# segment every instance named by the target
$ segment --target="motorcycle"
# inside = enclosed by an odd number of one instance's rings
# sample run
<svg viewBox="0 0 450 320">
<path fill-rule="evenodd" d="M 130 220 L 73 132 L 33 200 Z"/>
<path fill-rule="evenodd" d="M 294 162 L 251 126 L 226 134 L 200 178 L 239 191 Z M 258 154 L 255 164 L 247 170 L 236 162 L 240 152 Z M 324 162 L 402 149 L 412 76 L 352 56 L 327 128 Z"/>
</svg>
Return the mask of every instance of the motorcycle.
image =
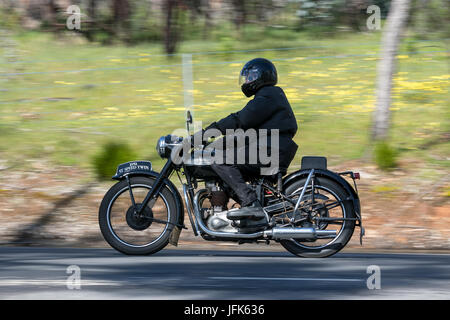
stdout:
<svg viewBox="0 0 450 320">
<path fill-rule="evenodd" d="M 252 219 L 228 220 L 227 213 L 231 210 L 239 210 L 237 204 L 230 200 L 230 191 L 212 169 L 207 161 L 196 161 L 194 157 L 195 149 L 191 149 L 191 161 L 175 164 L 170 154 L 183 143 L 184 139 L 171 135 L 160 137 L 156 147 L 160 156 L 167 161 L 159 173 L 153 170 L 151 161 L 132 161 L 119 165 L 113 179 L 119 181 L 106 192 L 99 209 L 99 225 L 104 238 L 115 250 L 128 255 L 147 255 L 156 253 L 171 243 L 176 246 L 182 229 L 187 229 L 184 223 L 185 207 L 194 235 L 209 241 L 230 241 L 239 243 L 278 242 L 288 251 L 299 257 L 329 257 L 344 248 L 353 235 L 356 226 L 360 226 L 360 239 L 361 245 L 364 232 L 361 216 L 361 208 L 356 184 L 359 174 L 351 171 L 334 172 L 327 169 L 327 161 L 325 157 L 305 156 L 301 159 L 301 169 L 286 175 L 281 172 L 246 176 L 246 181 L 257 192 L 258 198 L 264 209 L 265 219 L 257 221 Z M 182 196 L 170 178 L 175 171 L 179 179 L 182 187 Z M 193 118 L 188 110 L 186 123 L 188 132 Z M 353 186 L 348 181 L 345 176 L 351 178 Z M 199 188 L 199 183 L 205 184 L 203 188 Z"/>
</svg>

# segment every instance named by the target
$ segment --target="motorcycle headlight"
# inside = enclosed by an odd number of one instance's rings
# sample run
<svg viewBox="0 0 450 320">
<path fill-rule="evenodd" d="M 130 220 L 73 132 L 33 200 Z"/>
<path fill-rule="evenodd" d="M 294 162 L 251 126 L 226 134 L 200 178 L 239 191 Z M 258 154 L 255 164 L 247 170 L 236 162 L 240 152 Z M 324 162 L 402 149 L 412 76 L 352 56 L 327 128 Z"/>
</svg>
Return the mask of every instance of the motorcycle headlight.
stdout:
<svg viewBox="0 0 450 320">
<path fill-rule="evenodd" d="M 166 136 L 162 136 L 164 137 L 160 137 L 157 143 L 156 147 L 157 153 L 158 153 L 160 157 L 164 158 L 166 154 L 167 143 L 166 142 Z"/>
<path fill-rule="evenodd" d="M 163 158 L 169 158 L 173 148 L 183 142 L 183 138 L 176 136 L 172 135 L 168 135 L 160 138 L 159 139 L 156 146 L 157 153 Z"/>
</svg>

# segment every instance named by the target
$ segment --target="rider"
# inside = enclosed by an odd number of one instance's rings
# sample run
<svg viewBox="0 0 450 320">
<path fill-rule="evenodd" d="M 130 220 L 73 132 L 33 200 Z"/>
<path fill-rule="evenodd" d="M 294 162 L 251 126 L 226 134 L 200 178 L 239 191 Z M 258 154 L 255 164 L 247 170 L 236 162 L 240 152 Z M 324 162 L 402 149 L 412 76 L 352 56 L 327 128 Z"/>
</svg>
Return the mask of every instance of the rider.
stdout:
<svg viewBox="0 0 450 320">
<path fill-rule="evenodd" d="M 276 86 L 277 80 L 277 72 L 273 63 L 266 59 L 256 58 L 246 63 L 240 73 L 239 83 L 242 91 L 247 97 L 254 96 L 241 111 L 232 114 L 208 126 L 205 130 L 212 128 L 218 129 L 224 136 L 227 129 L 255 129 L 258 133 L 258 129 L 267 129 L 270 136 L 270 130 L 279 129 L 279 166 L 278 171 L 285 174 L 290 163 L 294 157 L 298 147 L 292 139 L 297 131 L 297 123 L 290 105 L 282 89 Z M 245 181 L 242 173 L 252 172 L 261 169 L 261 164 L 248 164 L 248 151 L 247 149 L 246 164 L 213 164 L 212 168 L 216 173 L 234 192 L 238 199 L 241 206 L 240 210 L 228 212 L 228 219 L 238 219 L 251 218 L 257 220 L 265 217 L 261 204 L 257 199 L 257 194 Z M 270 143 L 268 147 L 270 154 Z"/>
</svg>

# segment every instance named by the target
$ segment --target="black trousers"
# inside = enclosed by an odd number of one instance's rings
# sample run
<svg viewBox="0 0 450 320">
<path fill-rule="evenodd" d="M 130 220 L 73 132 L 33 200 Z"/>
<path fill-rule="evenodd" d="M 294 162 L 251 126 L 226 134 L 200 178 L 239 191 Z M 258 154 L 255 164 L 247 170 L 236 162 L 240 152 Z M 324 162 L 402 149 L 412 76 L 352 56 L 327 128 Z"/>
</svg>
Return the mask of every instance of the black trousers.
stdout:
<svg viewBox="0 0 450 320">
<path fill-rule="evenodd" d="M 260 175 L 262 167 L 266 167 L 267 165 L 262 164 L 259 158 L 259 150 L 260 146 L 257 140 L 248 141 L 244 146 L 227 149 L 227 139 L 236 139 L 235 137 L 229 137 L 227 136 L 214 142 L 214 147 L 221 147 L 223 151 L 223 164 L 212 164 L 211 167 L 227 186 L 232 189 L 238 199 L 234 199 L 242 206 L 246 206 L 258 199 L 256 192 L 245 182 L 244 175 L 256 176 Z M 235 140 L 233 146 L 239 146 L 236 140 Z M 270 154 L 271 151 L 269 147 L 266 151 Z"/>
<path fill-rule="evenodd" d="M 212 164 L 211 167 L 215 172 L 225 183 L 229 187 L 233 190 L 237 197 L 242 207 L 250 204 L 257 199 L 257 194 L 245 181 L 243 174 L 248 175 L 253 175 L 258 176 L 261 172 L 261 168 L 269 166 L 261 163 L 261 159 L 259 159 L 259 152 L 260 144 L 252 145 L 252 143 L 247 144 L 243 147 L 226 149 L 227 144 L 226 141 L 229 137 L 225 137 L 215 142 L 216 146 L 220 146 L 224 151 L 223 155 L 224 157 L 223 164 Z M 280 163 L 278 167 L 280 172 L 285 173 L 290 163 L 294 157 L 298 147 L 292 139 L 291 135 L 280 135 L 279 142 L 278 158 Z M 243 164 L 239 164 L 238 156 L 244 156 L 245 160 Z M 272 151 L 269 146 L 266 151 L 269 156 Z M 255 160 L 255 151 L 257 154 L 257 161 L 250 161 L 250 159 Z M 229 155 L 233 161 L 227 161 L 227 155 Z M 229 154 L 228 150 L 233 150 L 233 154 Z"/>
<path fill-rule="evenodd" d="M 237 197 L 241 206 L 245 206 L 249 205 L 257 199 L 256 193 L 245 181 L 242 174 L 242 171 L 249 171 L 258 170 L 260 167 L 244 164 L 240 165 L 218 164 L 212 164 L 211 167 L 218 176 L 233 190 Z"/>
<path fill-rule="evenodd" d="M 256 161 L 258 163 L 250 163 L 250 151 L 251 149 L 248 144 L 243 147 L 227 149 L 226 146 L 226 140 L 231 137 L 225 137 L 216 142 L 216 146 L 220 145 L 224 149 L 223 158 L 223 164 L 212 164 L 211 167 L 213 170 L 222 180 L 228 187 L 232 189 L 235 195 L 233 199 L 237 201 L 242 206 L 246 206 L 257 200 L 257 194 L 246 182 L 243 175 L 258 175 L 260 171 L 261 165 Z M 238 156 L 244 156 L 244 163 L 238 161 Z M 226 159 L 228 155 L 230 158 Z"/>
</svg>

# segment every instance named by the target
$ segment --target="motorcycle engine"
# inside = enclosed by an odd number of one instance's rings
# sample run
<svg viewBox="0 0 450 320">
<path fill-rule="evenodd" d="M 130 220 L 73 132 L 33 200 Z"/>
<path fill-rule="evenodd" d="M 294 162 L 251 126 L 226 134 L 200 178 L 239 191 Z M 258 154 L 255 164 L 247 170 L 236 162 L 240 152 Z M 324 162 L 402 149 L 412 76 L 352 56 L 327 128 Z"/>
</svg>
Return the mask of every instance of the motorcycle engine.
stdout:
<svg viewBox="0 0 450 320">
<path fill-rule="evenodd" d="M 206 189 L 211 193 L 210 202 L 211 206 L 208 208 L 204 208 L 204 212 L 207 226 L 210 230 L 225 232 L 237 232 L 238 230 L 232 226 L 232 221 L 227 218 L 227 214 L 228 210 L 227 205 L 229 201 L 229 198 L 225 191 L 221 190 L 220 186 L 219 186 L 214 182 L 206 182 Z"/>
</svg>

